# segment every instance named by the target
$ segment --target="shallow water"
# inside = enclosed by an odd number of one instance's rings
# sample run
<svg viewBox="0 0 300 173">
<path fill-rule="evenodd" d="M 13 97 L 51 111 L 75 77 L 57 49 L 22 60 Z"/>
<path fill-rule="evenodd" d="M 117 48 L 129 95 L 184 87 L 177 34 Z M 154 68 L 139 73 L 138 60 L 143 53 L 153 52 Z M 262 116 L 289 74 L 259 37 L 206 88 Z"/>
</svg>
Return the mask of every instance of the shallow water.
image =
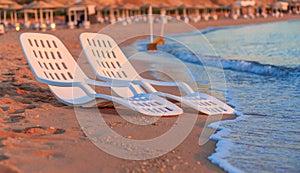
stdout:
<svg viewBox="0 0 300 173">
<path fill-rule="evenodd" d="M 210 77 L 214 75 L 214 85 L 210 88 L 221 91 L 231 105 L 235 106 L 235 109 L 242 113 L 236 120 L 222 121 L 218 127 L 217 123 L 211 124 L 211 128 L 216 128 L 220 130 L 217 134 L 213 135 L 211 138 L 218 141 L 218 145 L 215 153 L 208 158 L 213 162 L 230 172 L 300 172 L 299 159 L 300 161 L 300 130 L 299 126 L 300 118 L 300 27 L 300 21 L 287 21 L 283 22 L 234 27 L 207 29 L 209 30 L 202 31 L 202 35 L 198 32 L 173 36 L 166 40 L 166 45 L 160 49 L 186 62 L 196 65 L 203 70 L 211 69 L 208 71 L 191 70 L 197 81 L 211 83 Z M 216 83 L 223 83 L 223 80 L 217 81 L 221 73 L 225 74 L 226 84 L 220 86 Z M 136 44 L 140 46 L 142 52 L 145 48 L 145 42 L 141 41 Z M 185 45 L 185 48 L 179 45 Z M 208 44 L 207 40 L 212 44 Z"/>
</svg>

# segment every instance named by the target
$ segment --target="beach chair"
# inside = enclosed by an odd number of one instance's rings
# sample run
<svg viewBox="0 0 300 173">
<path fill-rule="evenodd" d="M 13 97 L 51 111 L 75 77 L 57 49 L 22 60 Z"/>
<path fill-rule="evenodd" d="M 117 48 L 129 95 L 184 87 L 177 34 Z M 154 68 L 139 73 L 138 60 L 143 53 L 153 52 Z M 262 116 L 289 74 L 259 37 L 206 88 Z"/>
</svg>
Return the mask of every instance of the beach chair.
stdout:
<svg viewBox="0 0 300 173">
<path fill-rule="evenodd" d="M 195 92 L 190 86 L 185 83 L 181 82 L 168 82 L 151 80 L 142 78 L 136 71 L 130 63 L 120 48 L 112 38 L 107 35 L 95 33 L 82 33 L 80 36 L 80 41 L 87 59 L 98 79 L 111 82 L 115 82 L 120 83 L 125 82 L 129 82 L 133 83 L 133 87 L 137 90 L 141 90 L 144 88 L 147 92 L 154 93 L 161 96 L 173 99 L 193 108 L 199 111 L 209 115 L 218 114 L 230 114 L 234 113 L 234 109 L 229 106 L 221 101 L 213 97 L 203 93 Z M 181 97 L 173 95 L 168 93 L 159 92 L 151 85 L 166 86 L 173 86 L 178 87 L 185 92 L 186 95 Z M 129 91 L 125 92 L 124 88 L 117 87 L 113 87 L 112 90 L 120 96 L 125 97 L 131 96 L 133 94 Z M 127 93 L 127 96 L 122 94 Z"/>
<path fill-rule="evenodd" d="M 47 84 L 52 92 L 57 98 L 60 101 L 68 105 L 82 106 L 86 107 L 90 106 L 94 106 L 105 99 L 105 101 L 109 100 L 117 103 L 146 115 L 157 116 L 179 115 L 183 113 L 182 109 L 165 99 L 153 94 L 149 94 L 135 90 L 130 83 L 113 83 L 96 81 L 91 79 L 86 76 L 65 46 L 57 37 L 48 34 L 32 33 L 24 33 L 20 35 L 20 43 L 28 63 L 34 75 L 39 82 Z M 130 88 L 134 94 L 132 97 L 122 98 L 114 96 L 96 93 L 95 90 L 89 85 L 105 87 L 110 87 L 114 86 L 122 88 L 123 87 Z"/>
</svg>

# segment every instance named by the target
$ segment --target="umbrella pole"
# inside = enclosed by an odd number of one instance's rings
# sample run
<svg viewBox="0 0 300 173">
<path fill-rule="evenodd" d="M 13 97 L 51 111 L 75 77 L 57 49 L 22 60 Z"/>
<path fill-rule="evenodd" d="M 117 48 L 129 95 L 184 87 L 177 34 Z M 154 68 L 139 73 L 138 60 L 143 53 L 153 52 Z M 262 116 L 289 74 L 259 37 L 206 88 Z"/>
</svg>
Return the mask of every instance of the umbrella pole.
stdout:
<svg viewBox="0 0 300 173">
<path fill-rule="evenodd" d="M 35 22 L 38 22 L 38 13 L 36 8 L 35 13 Z"/>
<path fill-rule="evenodd" d="M 18 20 L 17 13 L 17 11 L 13 12 L 15 13 L 15 22 L 14 23 L 16 24 Z"/>
<path fill-rule="evenodd" d="M 159 35 L 163 36 L 164 28 L 164 18 L 163 20 L 161 30 L 161 34 Z"/>
<path fill-rule="evenodd" d="M 6 12 L 6 10 L 4 11 L 3 22 L 6 23 L 7 10 Z"/>
<path fill-rule="evenodd" d="M 28 19 L 28 14 L 26 10 L 24 10 L 24 14 L 25 26 L 27 28 L 29 28 Z"/>
<path fill-rule="evenodd" d="M 11 10 L 10 15 L 11 21 L 11 25 L 13 25 L 13 16 L 14 18 L 13 13 Z"/>
<path fill-rule="evenodd" d="M 150 41 L 152 44 L 153 40 L 153 22 L 152 11 L 152 7 L 150 4 L 149 9 L 149 15 L 150 29 Z"/>
<path fill-rule="evenodd" d="M 68 9 L 68 20 L 70 26 L 71 20 L 71 11 L 72 10 Z"/>
<path fill-rule="evenodd" d="M 46 19 L 46 23 L 49 22 L 49 11 L 47 10 L 45 14 L 46 16 L 45 15 Z"/>
<path fill-rule="evenodd" d="M 164 28 L 165 23 L 167 22 L 166 19 L 166 9 L 162 8 L 161 11 L 161 19 L 162 21 L 161 34 L 159 35 L 163 36 Z"/>
<path fill-rule="evenodd" d="M 41 8 L 40 11 L 40 23 L 43 24 L 43 12 Z"/>
<path fill-rule="evenodd" d="M 53 17 L 53 10 L 51 10 L 50 13 L 50 23 L 53 23 L 54 22 Z"/>
</svg>

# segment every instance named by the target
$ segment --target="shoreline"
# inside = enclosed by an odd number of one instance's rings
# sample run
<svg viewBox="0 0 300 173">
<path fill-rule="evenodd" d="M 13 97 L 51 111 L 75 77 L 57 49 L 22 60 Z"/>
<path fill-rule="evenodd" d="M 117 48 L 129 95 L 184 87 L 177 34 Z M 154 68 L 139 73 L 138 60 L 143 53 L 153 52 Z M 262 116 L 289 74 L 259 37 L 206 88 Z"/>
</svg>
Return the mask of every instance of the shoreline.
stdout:
<svg viewBox="0 0 300 173">
<path fill-rule="evenodd" d="M 190 23 L 198 29 L 204 29 L 218 27 L 238 26 L 240 26 L 252 24 L 261 24 L 265 23 L 276 22 L 292 20 L 300 20 L 300 15 L 293 15 L 287 14 L 280 18 L 276 18 L 271 16 L 269 16 L 266 18 L 245 19 L 239 19 L 235 20 L 229 19 L 221 19 L 217 21 L 208 21 L 201 23 Z"/>
<path fill-rule="evenodd" d="M 217 141 L 210 140 L 203 146 L 198 146 L 198 137 L 208 116 L 199 114 L 196 124 L 192 131 L 184 141 L 171 152 L 157 158 L 144 161 L 131 161 L 115 158 L 100 150 L 93 145 L 82 132 L 74 113 L 73 107 L 64 105 L 58 102 L 49 91 L 46 86 L 37 82 L 29 69 L 20 47 L 18 37 L 19 33 L 11 31 L 0 36 L 0 40 L 6 44 L 0 45 L 0 64 L 2 72 L 0 79 L 0 132 L 1 136 L 0 143 L 0 172 L 6 173 L 11 172 L 81 172 L 85 171 L 90 172 L 130 172 L 134 171 L 139 172 L 175 172 L 192 171 L 215 172 L 226 172 L 206 158 L 216 151 L 215 150 Z M 150 137 L 161 134 L 165 130 L 165 127 L 170 127 L 174 120 L 171 118 L 162 118 L 156 124 L 136 132 L 137 127 L 123 120 L 117 113 L 110 102 L 101 108 L 102 113 L 110 127 L 125 136 L 132 136 L 133 138 Z M 282 18 L 239 19 L 235 21 L 231 19 L 221 19 L 218 21 L 202 21 L 196 24 L 190 23 L 198 29 L 206 29 L 212 27 L 220 27 L 264 23 L 300 19 L 300 16 L 287 15 Z M 78 57 L 81 52 L 81 47 L 77 36 L 83 31 L 95 32 L 108 25 L 92 25 L 90 29 L 86 30 L 81 28 L 72 30 L 66 29 L 59 29 L 54 32 L 46 32 L 55 35 L 63 42 L 74 57 Z M 135 61 L 133 65 L 141 69 L 150 64 L 146 62 Z M 116 40 L 124 40 L 123 33 L 118 33 Z M 235 115 L 225 115 L 223 119 L 235 119 Z M 124 42 L 123 46 L 138 39 L 138 38 Z M 193 116 L 188 110 L 183 116 Z M 152 136 L 146 136 L 150 129 Z M 23 32 L 34 31 L 32 30 L 23 30 Z"/>
</svg>

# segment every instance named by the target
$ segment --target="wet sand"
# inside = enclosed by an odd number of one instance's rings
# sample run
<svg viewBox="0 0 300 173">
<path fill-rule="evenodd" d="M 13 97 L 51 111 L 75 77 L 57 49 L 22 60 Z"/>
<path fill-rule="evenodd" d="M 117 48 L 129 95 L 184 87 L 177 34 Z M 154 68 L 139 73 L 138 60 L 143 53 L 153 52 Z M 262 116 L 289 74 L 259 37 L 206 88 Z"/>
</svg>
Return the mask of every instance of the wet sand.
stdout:
<svg viewBox="0 0 300 173">
<path fill-rule="evenodd" d="M 0 81 L 0 172 L 6 173 L 13 172 L 224 172 L 221 168 L 211 163 L 207 158 L 215 149 L 215 141 L 210 141 L 202 146 L 198 145 L 199 136 L 203 129 L 208 116 L 201 114 L 196 114 L 186 108 L 183 116 L 197 116 L 197 121 L 191 132 L 181 144 L 170 152 L 157 158 L 143 161 L 135 161 L 120 159 L 104 152 L 91 143 L 79 126 L 73 107 L 62 104 L 53 96 L 46 85 L 37 82 L 27 64 L 20 47 L 18 37 L 19 33 L 10 30 L 5 34 L 0 36 L 1 43 L 0 48 L 0 66 L 1 70 Z M 172 126 L 178 117 L 164 118 L 160 118 L 157 122 L 141 128 L 131 123 L 125 121 L 122 117 L 118 115 L 111 102 L 109 102 L 98 106 L 108 126 L 125 137 L 135 139 L 139 139 L 152 138 L 165 132 Z M 106 25 L 92 25 L 92 29 L 77 29 L 71 30 L 62 28 L 54 32 L 47 32 L 55 35 L 63 41 L 74 57 L 78 57 L 81 52 L 81 47 L 77 36 L 84 31 L 97 32 Z M 240 25 L 252 23 L 271 22 L 280 20 L 295 19 L 299 19 L 299 16 L 286 16 L 283 18 L 273 18 L 249 20 L 243 19 L 235 21 L 229 19 L 217 21 L 210 21 L 192 25 L 200 29 L 218 26 Z M 134 61 L 133 64 L 138 69 L 142 69 L 151 64 L 145 61 Z M 118 32 L 114 38 L 120 41 L 125 39 L 124 35 L 126 29 L 120 28 L 124 32 Z M 235 117 L 234 115 L 224 115 L 221 119 L 231 119 Z M 174 28 L 174 33 L 182 32 L 181 28 Z M 138 38 L 135 38 L 124 43 L 128 44 Z M 125 110 L 129 115 L 134 113 L 133 111 Z M 168 89 L 169 91 L 176 92 L 176 89 Z M 152 77 L 151 74 L 144 74 L 145 76 Z M 21 32 L 27 32 L 31 30 L 24 30 Z"/>
</svg>

